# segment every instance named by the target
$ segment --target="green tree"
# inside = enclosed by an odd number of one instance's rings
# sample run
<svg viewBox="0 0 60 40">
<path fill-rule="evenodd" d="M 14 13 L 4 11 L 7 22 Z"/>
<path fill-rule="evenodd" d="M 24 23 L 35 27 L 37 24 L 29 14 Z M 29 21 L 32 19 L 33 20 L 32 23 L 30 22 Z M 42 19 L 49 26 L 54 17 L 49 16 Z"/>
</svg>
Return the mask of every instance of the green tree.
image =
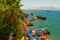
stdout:
<svg viewBox="0 0 60 40">
<path fill-rule="evenodd" d="M 19 18 L 24 16 L 24 14 L 20 8 L 22 6 L 20 2 L 22 0 L 0 0 L 0 35 L 10 35 L 8 34 L 13 33 L 18 37 L 19 37 L 23 34 L 21 32 L 22 30 L 20 21 L 21 19 Z"/>
</svg>

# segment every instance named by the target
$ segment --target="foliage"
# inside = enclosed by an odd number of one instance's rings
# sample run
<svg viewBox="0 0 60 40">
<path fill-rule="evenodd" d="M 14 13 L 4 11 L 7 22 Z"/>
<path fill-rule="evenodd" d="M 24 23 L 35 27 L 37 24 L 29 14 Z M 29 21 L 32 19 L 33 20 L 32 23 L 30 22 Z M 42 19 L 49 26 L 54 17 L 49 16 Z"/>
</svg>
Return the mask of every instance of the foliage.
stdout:
<svg viewBox="0 0 60 40">
<path fill-rule="evenodd" d="M 21 21 L 20 17 L 22 16 L 23 17 L 24 16 L 22 10 L 20 9 L 21 5 L 20 7 L 21 3 L 19 2 L 22 0 L 0 0 L 0 34 L 4 34 L 9 35 L 12 31 L 12 33 L 16 33 L 16 36 L 19 35 L 23 34 L 20 32 L 22 31 L 21 26 L 20 19 Z"/>
</svg>

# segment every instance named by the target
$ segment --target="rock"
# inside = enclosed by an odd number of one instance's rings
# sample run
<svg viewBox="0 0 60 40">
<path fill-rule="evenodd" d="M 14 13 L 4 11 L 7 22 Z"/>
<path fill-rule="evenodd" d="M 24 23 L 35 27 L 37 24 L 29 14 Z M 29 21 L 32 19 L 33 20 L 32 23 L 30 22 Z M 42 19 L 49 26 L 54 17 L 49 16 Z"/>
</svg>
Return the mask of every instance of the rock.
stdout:
<svg viewBox="0 0 60 40">
<path fill-rule="evenodd" d="M 30 14 L 33 15 L 33 13 Z"/>
</svg>

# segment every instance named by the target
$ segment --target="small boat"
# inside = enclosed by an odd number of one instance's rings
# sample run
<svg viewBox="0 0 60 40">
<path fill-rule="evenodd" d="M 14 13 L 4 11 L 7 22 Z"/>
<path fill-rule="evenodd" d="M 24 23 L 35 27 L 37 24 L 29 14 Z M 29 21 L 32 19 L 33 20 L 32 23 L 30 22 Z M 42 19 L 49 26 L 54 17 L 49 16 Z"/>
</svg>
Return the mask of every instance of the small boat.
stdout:
<svg viewBox="0 0 60 40">
<path fill-rule="evenodd" d="M 48 19 L 45 17 L 40 18 L 43 20 L 44 20 Z"/>
<path fill-rule="evenodd" d="M 26 26 L 34 26 L 32 25 L 34 24 L 30 23 Z"/>
<path fill-rule="evenodd" d="M 50 35 L 50 32 L 47 30 L 45 30 L 44 34 Z"/>
<path fill-rule="evenodd" d="M 38 19 L 41 19 L 43 17 L 41 16 L 37 16 Z"/>
<path fill-rule="evenodd" d="M 28 16 L 30 15 L 25 13 L 25 14 L 23 15 Z"/>
<path fill-rule="evenodd" d="M 47 12 L 50 12 L 48 9 Z"/>
<path fill-rule="evenodd" d="M 34 18 L 34 20 L 37 20 L 39 18 Z"/>
<path fill-rule="evenodd" d="M 24 14 L 27 19 L 29 15 L 30 14 Z"/>
<path fill-rule="evenodd" d="M 38 16 L 37 17 L 39 19 L 44 20 L 48 19 L 46 17 Z"/>
<path fill-rule="evenodd" d="M 45 28 L 41 28 L 43 33 L 49 35 L 50 35 L 50 31 L 49 30 Z"/>
</svg>

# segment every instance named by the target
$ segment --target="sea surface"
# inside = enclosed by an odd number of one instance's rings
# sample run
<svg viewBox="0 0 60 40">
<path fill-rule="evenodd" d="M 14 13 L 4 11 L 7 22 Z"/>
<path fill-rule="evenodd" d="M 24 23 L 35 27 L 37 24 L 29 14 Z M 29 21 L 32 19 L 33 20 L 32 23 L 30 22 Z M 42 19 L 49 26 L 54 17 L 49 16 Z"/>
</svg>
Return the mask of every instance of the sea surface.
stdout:
<svg viewBox="0 0 60 40">
<path fill-rule="evenodd" d="M 33 22 L 34 24 L 34 28 L 46 27 L 50 32 L 52 34 L 48 35 L 48 36 L 50 40 L 60 40 L 60 10 L 23 10 L 23 12 L 28 14 L 33 13 L 35 15 L 31 16 L 30 14 L 30 17 L 35 17 L 39 15 L 39 16 L 43 16 L 47 18 L 48 19 L 44 21 L 42 20 L 37 20 Z"/>
</svg>

